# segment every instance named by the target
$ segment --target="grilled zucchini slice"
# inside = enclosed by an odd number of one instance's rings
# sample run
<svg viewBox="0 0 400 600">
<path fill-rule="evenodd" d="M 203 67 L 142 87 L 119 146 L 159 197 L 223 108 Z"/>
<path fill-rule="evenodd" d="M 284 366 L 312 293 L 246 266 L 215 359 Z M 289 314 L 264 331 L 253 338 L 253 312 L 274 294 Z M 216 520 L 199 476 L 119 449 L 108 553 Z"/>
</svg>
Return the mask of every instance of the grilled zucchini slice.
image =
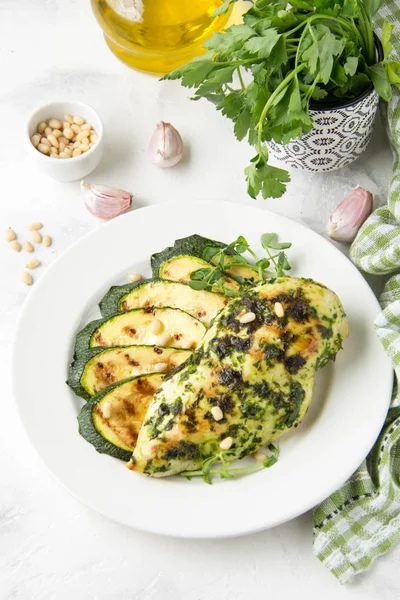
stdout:
<svg viewBox="0 0 400 600">
<path fill-rule="evenodd" d="M 205 326 L 197 319 L 185 312 L 175 308 L 163 307 L 165 308 L 141 309 L 135 309 L 120 313 L 109 318 L 93 321 L 77 334 L 75 350 L 75 356 L 79 357 L 87 348 L 101 347 L 141 345 L 151 345 L 156 344 L 185 349 L 194 349 L 200 342 L 206 330 Z M 162 326 L 162 333 L 158 336 L 151 332 L 151 324 L 155 321 L 159 321 Z"/>
<path fill-rule="evenodd" d="M 227 244 L 213 240 L 195 234 L 190 236 L 176 240 L 173 247 L 168 247 L 161 252 L 152 255 L 151 260 L 152 271 L 154 277 L 160 277 L 160 271 L 161 267 L 164 263 L 177 256 L 191 256 L 203 259 L 205 249 L 210 246 L 221 248 L 226 248 Z M 234 279 L 239 276 L 239 282 L 243 278 L 254 282 L 259 281 L 258 273 L 256 268 L 239 265 L 233 265 L 227 269 L 227 274 Z M 227 256 L 225 259 L 225 265 L 228 266 L 229 260 Z M 234 255 L 237 253 L 231 250 L 229 254 Z M 216 264 L 218 260 L 212 260 L 212 264 Z"/>
<path fill-rule="evenodd" d="M 103 453 L 125 461 L 129 460 L 136 443 L 139 431 L 151 400 L 163 381 L 163 375 L 157 374 L 149 374 L 120 382 L 106 388 L 90 399 L 83 407 L 78 417 L 80 435 L 96 449 L 99 453 Z"/>
<path fill-rule="evenodd" d="M 158 279 L 149 279 L 128 285 L 112 287 L 99 304 L 103 317 L 109 317 L 116 313 L 136 308 L 161 307 L 166 306 L 183 310 L 202 321 L 207 327 L 219 311 L 227 304 L 228 300 L 226 296 L 207 291 L 197 291 L 183 283 Z"/>
<path fill-rule="evenodd" d="M 181 255 L 172 258 L 163 263 L 160 268 L 160 277 L 164 279 L 185 283 L 189 282 L 191 279 L 190 275 L 194 271 L 205 268 L 212 268 L 211 264 L 199 258 L 187 255 Z M 239 283 L 229 277 L 224 277 L 224 284 L 226 288 L 237 291 L 240 287 Z"/>
<path fill-rule="evenodd" d="M 155 372 L 155 364 L 162 363 L 167 363 L 166 373 L 185 362 L 190 355 L 192 351 L 165 347 L 137 345 L 136 346 L 101 348 L 93 348 L 85 351 L 71 364 L 67 383 L 78 396 L 88 399 L 110 385 L 132 377 Z"/>
</svg>

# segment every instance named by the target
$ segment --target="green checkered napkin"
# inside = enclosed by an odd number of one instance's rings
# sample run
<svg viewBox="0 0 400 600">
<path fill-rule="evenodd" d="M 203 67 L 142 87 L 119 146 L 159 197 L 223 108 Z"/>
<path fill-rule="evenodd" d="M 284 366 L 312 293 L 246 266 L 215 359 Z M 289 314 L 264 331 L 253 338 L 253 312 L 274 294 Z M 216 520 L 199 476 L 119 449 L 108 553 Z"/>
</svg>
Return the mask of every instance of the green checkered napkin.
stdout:
<svg viewBox="0 0 400 600">
<path fill-rule="evenodd" d="M 374 447 L 365 461 L 345 485 L 314 510 L 314 552 L 324 565 L 343 583 L 347 582 L 352 576 L 369 568 L 374 559 L 388 551 L 400 538 L 400 392 L 395 384 L 392 401 L 385 424 Z M 392 358 L 397 380 L 400 381 L 400 93 L 394 89 L 393 98 L 385 109 L 384 120 L 394 156 L 393 174 L 389 191 L 388 206 L 377 209 L 364 224 L 351 248 L 351 258 L 361 270 L 374 274 L 394 274 L 387 283 L 380 299 L 383 310 L 374 323 L 376 331 L 388 355 Z M 393 38 L 394 54 L 400 57 L 400 7 L 397 0 L 387 0 L 376 19 L 376 28 L 379 34 L 383 19 L 396 24 Z"/>
</svg>

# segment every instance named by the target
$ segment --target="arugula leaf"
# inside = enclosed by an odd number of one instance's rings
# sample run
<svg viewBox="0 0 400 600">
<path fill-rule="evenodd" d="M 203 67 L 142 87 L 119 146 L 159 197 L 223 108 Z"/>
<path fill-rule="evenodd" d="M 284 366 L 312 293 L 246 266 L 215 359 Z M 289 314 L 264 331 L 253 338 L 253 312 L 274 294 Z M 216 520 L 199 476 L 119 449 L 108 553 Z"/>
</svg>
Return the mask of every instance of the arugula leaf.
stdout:
<svg viewBox="0 0 400 600">
<path fill-rule="evenodd" d="M 392 93 L 391 84 L 387 73 L 384 65 L 382 62 L 370 66 L 366 66 L 366 73 L 370 78 L 373 84 L 375 89 L 380 96 L 386 101 L 390 101 L 392 97 Z"/>
</svg>

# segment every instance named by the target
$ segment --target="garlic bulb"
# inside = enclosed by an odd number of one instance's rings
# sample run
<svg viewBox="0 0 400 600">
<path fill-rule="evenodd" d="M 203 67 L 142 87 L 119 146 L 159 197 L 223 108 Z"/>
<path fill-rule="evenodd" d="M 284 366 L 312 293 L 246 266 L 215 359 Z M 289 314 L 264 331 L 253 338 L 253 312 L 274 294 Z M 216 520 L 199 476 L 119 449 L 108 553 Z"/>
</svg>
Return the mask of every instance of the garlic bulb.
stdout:
<svg viewBox="0 0 400 600">
<path fill-rule="evenodd" d="M 183 153 L 183 142 L 179 132 L 169 123 L 162 122 L 158 124 L 151 138 L 149 145 L 149 151 L 150 157 L 153 163 L 161 167 L 171 167 L 175 165 L 181 160 Z"/>
<path fill-rule="evenodd" d="M 329 236 L 336 241 L 351 243 L 355 238 L 358 231 L 367 218 L 371 213 L 373 209 L 373 194 L 358 185 L 353 191 L 348 194 L 336 208 L 329 219 L 327 230 Z"/>
<path fill-rule="evenodd" d="M 131 207 L 133 195 L 130 193 L 121 189 L 95 184 L 90 184 L 83 180 L 81 182 L 81 189 L 84 197 L 84 201 L 87 208 L 94 216 L 103 219 L 111 219 L 125 212 Z"/>
</svg>

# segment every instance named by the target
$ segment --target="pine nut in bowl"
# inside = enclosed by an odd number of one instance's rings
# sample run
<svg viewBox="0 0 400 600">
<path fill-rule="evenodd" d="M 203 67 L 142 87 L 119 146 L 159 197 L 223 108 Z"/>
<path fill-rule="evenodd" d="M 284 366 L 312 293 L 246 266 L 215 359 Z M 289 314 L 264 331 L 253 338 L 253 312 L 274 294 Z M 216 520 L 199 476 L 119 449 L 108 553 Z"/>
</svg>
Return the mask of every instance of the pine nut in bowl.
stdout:
<svg viewBox="0 0 400 600">
<path fill-rule="evenodd" d="M 99 114 L 91 107 L 85 103 L 72 101 L 60 101 L 47 104 L 36 110 L 29 116 L 25 128 L 25 143 L 28 154 L 42 172 L 57 180 L 65 182 L 80 180 L 93 171 L 98 165 L 102 157 L 104 146 L 103 124 Z"/>
</svg>

